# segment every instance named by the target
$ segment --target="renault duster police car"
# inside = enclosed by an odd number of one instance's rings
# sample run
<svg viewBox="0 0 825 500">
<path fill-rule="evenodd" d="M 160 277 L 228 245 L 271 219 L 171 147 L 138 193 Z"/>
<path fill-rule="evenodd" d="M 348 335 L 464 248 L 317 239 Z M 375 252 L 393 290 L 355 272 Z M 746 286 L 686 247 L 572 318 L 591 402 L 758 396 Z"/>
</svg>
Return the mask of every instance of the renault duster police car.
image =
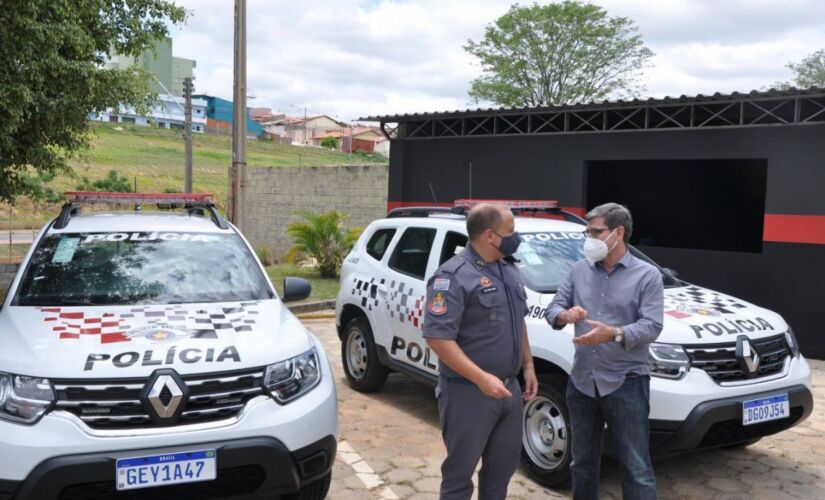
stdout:
<svg viewBox="0 0 825 500">
<path fill-rule="evenodd" d="M 737 298 L 678 280 L 672 270 L 660 268 L 665 288 L 665 323 L 660 337 L 648 348 L 651 371 L 651 447 L 655 456 L 722 446 L 746 446 L 797 424 L 809 416 L 813 408 L 810 368 L 799 352 L 794 333 L 780 315 Z M 444 262 L 467 245 L 465 213 L 475 201 L 458 200 L 455 208 L 422 207 L 397 209 L 368 226 L 343 264 L 335 314 L 347 380 L 354 389 L 366 392 L 378 390 L 393 370 L 433 384 L 437 382 L 437 359 L 422 337 L 426 279 Z M 538 397 L 525 404 L 523 422 L 523 459 L 533 478 L 548 486 L 560 487 L 570 483 L 570 425 L 563 391 L 574 360 L 573 328 L 555 331 L 545 322 L 544 312 L 574 263 L 583 258 L 585 221 L 559 209 L 556 202 L 507 202 L 515 212 L 515 228 L 523 239 L 515 258 L 527 288 L 529 311 L 526 321 L 540 387 Z M 656 265 L 632 246 L 632 254 Z"/>
<path fill-rule="evenodd" d="M 289 277 L 281 300 L 245 238 L 218 214 L 209 195 L 89 193 L 69 193 L 61 215 L 44 226 L 25 258 L 0 312 L 0 499 L 220 498 L 239 495 L 272 498 L 322 499 L 328 490 L 336 450 L 337 408 L 335 388 L 326 355 L 317 339 L 289 312 L 282 302 L 307 297 L 310 283 Z M 177 204 L 189 213 L 135 211 L 79 214 L 81 203 Z"/>
</svg>

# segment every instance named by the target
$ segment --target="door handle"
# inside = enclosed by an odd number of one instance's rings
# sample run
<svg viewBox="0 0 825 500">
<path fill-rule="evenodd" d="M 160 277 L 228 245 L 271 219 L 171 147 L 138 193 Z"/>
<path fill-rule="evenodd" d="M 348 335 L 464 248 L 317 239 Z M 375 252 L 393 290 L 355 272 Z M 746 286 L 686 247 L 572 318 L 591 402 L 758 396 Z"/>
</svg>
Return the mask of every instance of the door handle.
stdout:
<svg viewBox="0 0 825 500">
<path fill-rule="evenodd" d="M 380 285 L 377 285 L 377 291 L 382 294 L 384 295 L 386 294 L 388 290 L 386 286 L 382 284 L 378 284 Z"/>
</svg>

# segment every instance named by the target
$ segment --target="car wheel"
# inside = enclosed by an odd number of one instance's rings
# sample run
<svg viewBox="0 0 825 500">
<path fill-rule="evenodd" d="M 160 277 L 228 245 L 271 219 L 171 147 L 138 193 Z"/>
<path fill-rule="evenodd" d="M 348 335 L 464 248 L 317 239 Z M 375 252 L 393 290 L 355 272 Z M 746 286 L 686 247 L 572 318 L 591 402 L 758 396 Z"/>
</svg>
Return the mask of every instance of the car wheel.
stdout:
<svg viewBox="0 0 825 500">
<path fill-rule="evenodd" d="M 544 375 L 538 377 L 539 389 L 536 397 L 525 404 L 523 418 L 523 436 L 522 459 L 531 477 L 542 485 L 553 488 L 567 488 L 571 482 L 570 464 L 572 460 L 569 416 L 564 395 L 565 378 L 557 375 Z"/>
<path fill-rule="evenodd" d="M 304 486 L 297 493 L 282 496 L 281 500 L 323 500 L 326 496 L 330 487 L 332 475 L 331 470 L 328 474 L 317 480 Z"/>
<path fill-rule="evenodd" d="M 370 326 L 366 318 L 361 317 L 352 319 L 346 326 L 342 339 L 342 359 L 346 376 L 349 383 L 354 389 L 360 392 L 371 392 L 376 391 L 384 385 L 389 372 L 387 368 L 383 366 L 378 358 L 377 351 Z"/>
</svg>

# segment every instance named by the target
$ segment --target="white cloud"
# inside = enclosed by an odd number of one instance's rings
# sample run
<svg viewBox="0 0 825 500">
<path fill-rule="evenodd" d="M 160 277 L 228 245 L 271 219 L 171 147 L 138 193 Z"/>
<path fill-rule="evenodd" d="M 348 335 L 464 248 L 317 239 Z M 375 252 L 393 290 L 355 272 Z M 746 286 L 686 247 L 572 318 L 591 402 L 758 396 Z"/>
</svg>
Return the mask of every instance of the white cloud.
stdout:
<svg viewBox="0 0 825 500">
<path fill-rule="evenodd" d="M 257 97 L 249 103 L 291 113 L 327 113 L 345 121 L 372 114 L 430 111 L 476 107 L 467 96 L 469 81 L 480 73 L 478 66 L 461 48 L 468 38 L 480 39 L 486 26 L 508 9 L 511 2 L 494 0 L 312 0 L 308 2 L 248 0 L 247 68 L 249 93 Z M 597 0 L 612 15 L 626 16 L 636 21 L 648 46 L 655 52 L 654 66 L 646 74 L 647 95 L 654 96 L 757 90 L 791 75 L 784 65 L 825 46 L 825 3 L 817 0 L 725 0 Z M 178 0 L 193 13 L 187 25 L 174 31 L 175 55 L 197 59 L 196 91 L 230 98 L 232 94 L 234 1 L 230 0 Z"/>
</svg>

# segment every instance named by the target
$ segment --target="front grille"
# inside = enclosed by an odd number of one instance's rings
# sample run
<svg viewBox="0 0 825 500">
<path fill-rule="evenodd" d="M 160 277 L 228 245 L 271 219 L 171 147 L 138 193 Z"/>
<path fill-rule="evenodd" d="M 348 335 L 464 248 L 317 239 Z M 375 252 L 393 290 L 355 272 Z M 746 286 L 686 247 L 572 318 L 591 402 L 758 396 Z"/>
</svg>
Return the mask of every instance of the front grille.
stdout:
<svg viewBox="0 0 825 500">
<path fill-rule="evenodd" d="M 148 379 L 134 379 L 54 380 L 57 399 L 55 409 L 69 412 L 77 416 L 93 429 L 109 430 L 151 428 L 155 426 L 140 397 Z M 201 375 L 181 376 L 191 394 L 176 425 L 183 425 L 215 421 L 237 416 L 249 400 L 264 393 L 262 387 L 263 368 L 249 370 Z M 168 404 L 169 393 L 164 404 Z M 161 392 L 162 401 L 165 395 Z"/>
<path fill-rule="evenodd" d="M 802 407 L 795 407 L 790 409 L 790 414 L 788 418 L 744 426 L 741 420 L 730 420 L 715 423 L 709 428 L 698 447 L 707 448 L 743 442 L 778 433 L 791 427 L 802 417 L 803 411 Z"/>
<path fill-rule="evenodd" d="M 718 383 L 734 382 L 748 379 L 736 358 L 736 341 L 722 344 L 716 344 L 707 346 L 689 345 L 684 346 L 690 358 L 692 368 L 702 369 Z M 782 334 L 762 339 L 751 339 L 750 343 L 760 356 L 760 363 L 756 376 L 750 379 L 753 380 L 781 373 L 786 360 L 790 355 L 790 351 L 785 335 Z"/>
<path fill-rule="evenodd" d="M 58 500 L 106 500 L 111 499 L 136 500 L 150 498 L 154 500 L 203 499 L 230 497 L 253 493 L 260 487 L 265 478 L 265 471 L 257 464 L 217 470 L 217 479 L 209 481 L 124 491 L 117 492 L 115 481 L 78 484 L 65 487 L 58 496 Z"/>
</svg>

